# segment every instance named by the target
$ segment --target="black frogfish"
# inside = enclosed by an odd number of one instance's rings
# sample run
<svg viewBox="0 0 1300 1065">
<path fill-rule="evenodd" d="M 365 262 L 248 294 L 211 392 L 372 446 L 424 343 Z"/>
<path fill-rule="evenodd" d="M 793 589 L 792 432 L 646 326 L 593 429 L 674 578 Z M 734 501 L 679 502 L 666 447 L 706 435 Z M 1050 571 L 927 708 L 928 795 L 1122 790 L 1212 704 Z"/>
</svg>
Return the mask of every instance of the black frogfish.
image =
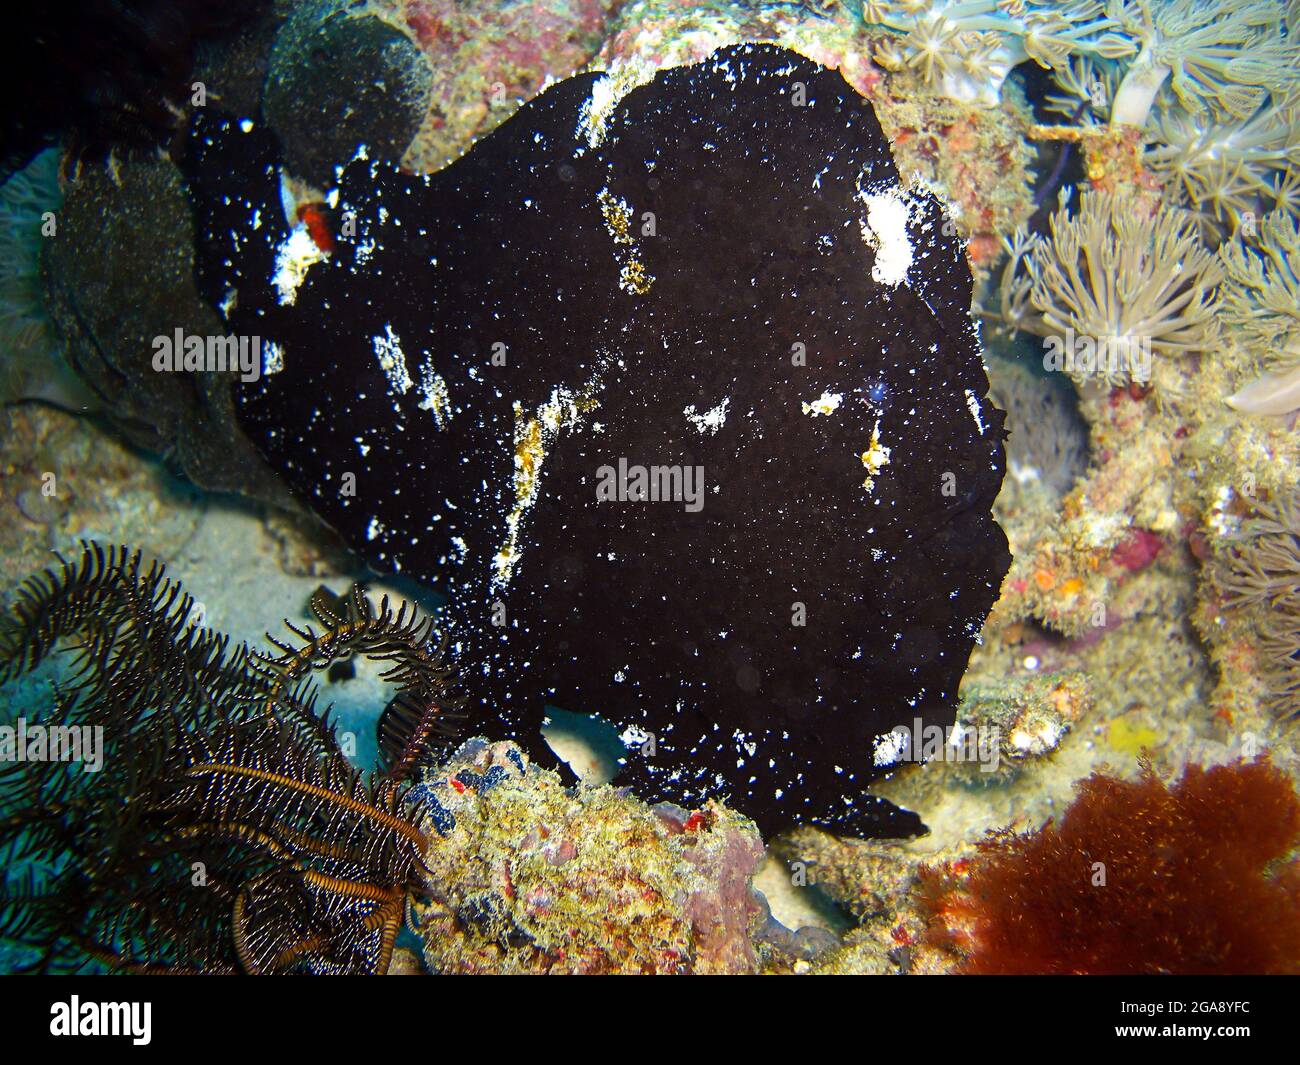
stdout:
<svg viewBox="0 0 1300 1065">
<path fill-rule="evenodd" d="M 989 402 L 962 243 L 933 193 L 903 187 L 874 110 L 833 71 L 776 46 L 724 47 L 700 63 L 637 77 L 585 74 L 554 84 L 441 173 L 414 177 L 360 145 L 327 194 L 329 241 L 277 213 L 279 153 L 274 134 L 250 120 L 204 112 L 193 129 L 186 174 L 197 216 L 200 286 L 235 331 L 265 337 L 260 379 L 235 385 L 239 423 L 296 494 L 375 567 L 412 576 L 442 591 L 472 727 L 548 758 L 539 730 L 549 707 L 601 715 L 621 732 L 627 751 L 616 784 L 687 807 L 723 797 L 769 832 L 801 822 L 868 837 L 917 833 L 921 821 L 865 790 L 899 760 L 894 729 L 953 723 L 958 682 L 1010 561 L 1006 539 L 990 513 L 1003 476 L 1003 414 Z"/>
</svg>

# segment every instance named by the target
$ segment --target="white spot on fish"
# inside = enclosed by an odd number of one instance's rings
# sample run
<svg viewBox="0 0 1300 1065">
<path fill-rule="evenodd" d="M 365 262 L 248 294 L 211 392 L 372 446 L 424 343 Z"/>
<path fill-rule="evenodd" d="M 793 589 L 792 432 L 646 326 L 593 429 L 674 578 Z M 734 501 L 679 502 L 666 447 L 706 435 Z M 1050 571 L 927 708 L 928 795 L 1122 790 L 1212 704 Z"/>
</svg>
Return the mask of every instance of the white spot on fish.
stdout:
<svg viewBox="0 0 1300 1065">
<path fill-rule="evenodd" d="M 802 412 L 806 415 L 816 417 L 822 415 L 828 416 L 835 412 L 841 404 L 843 399 L 843 394 L 824 392 L 819 398 L 810 402 L 802 402 Z"/>
<path fill-rule="evenodd" d="M 387 378 L 391 389 L 400 395 L 406 393 L 412 387 L 412 383 L 398 336 L 394 333 L 390 324 L 385 324 L 386 335 L 372 337 L 374 351 L 380 367 Z"/>
<path fill-rule="evenodd" d="M 725 423 L 730 398 L 724 398 L 720 403 L 702 414 L 697 412 L 694 405 L 687 406 L 683 413 L 700 434 L 715 434 Z"/>
<path fill-rule="evenodd" d="M 907 228 L 911 209 L 906 193 L 898 186 L 880 191 L 860 194 L 866 208 L 866 217 L 861 221 L 862 238 L 876 253 L 871 277 L 878 283 L 895 287 L 904 281 L 914 259 L 914 251 Z"/>
<path fill-rule="evenodd" d="M 297 292 L 311 266 L 328 258 L 328 254 L 320 249 L 313 240 L 304 224 L 298 223 L 277 249 L 274 274 L 271 280 L 277 289 L 280 305 L 292 305 L 295 301 Z"/>
</svg>

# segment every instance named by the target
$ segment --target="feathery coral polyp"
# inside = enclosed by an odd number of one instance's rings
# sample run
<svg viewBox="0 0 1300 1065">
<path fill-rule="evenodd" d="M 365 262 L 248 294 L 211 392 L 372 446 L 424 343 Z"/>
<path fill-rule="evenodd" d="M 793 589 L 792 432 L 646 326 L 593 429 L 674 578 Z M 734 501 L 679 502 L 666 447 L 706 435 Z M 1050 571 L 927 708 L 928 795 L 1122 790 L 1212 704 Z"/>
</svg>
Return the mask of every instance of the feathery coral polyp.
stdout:
<svg viewBox="0 0 1300 1065">
<path fill-rule="evenodd" d="M 1003 316 L 1015 327 L 1047 337 L 1070 335 L 1092 339 L 1117 358 L 1096 368 L 1097 375 L 1112 384 L 1142 376 L 1133 356 L 1140 348 L 1156 355 L 1176 355 L 1202 350 L 1211 335 L 1215 306 L 1214 290 L 1223 275 L 1215 256 L 1203 247 L 1193 224 L 1185 213 L 1162 206 L 1151 209 L 1132 194 L 1086 192 L 1074 214 L 1065 206 L 1052 215 L 1050 239 L 1028 238 L 1021 234 L 1008 246 L 1012 256 L 1002 282 Z"/>
<path fill-rule="evenodd" d="M 1296 41 L 1280 33 L 1284 15 L 1282 6 L 1267 0 L 1170 0 L 1161 4 L 1148 0 L 1111 0 L 1106 10 L 1118 27 L 1117 36 L 1128 39 L 1135 57 L 1129 65 L 1113 102 L 1110 124 L 1143 127 L 1161 90 L 1167 83 L 1180 104 L 1193 114 L 1208 113 L 1246 119 L 1258 109 L 1267 93 L 1283 91 L 1296 83 Z"/>
</svg>

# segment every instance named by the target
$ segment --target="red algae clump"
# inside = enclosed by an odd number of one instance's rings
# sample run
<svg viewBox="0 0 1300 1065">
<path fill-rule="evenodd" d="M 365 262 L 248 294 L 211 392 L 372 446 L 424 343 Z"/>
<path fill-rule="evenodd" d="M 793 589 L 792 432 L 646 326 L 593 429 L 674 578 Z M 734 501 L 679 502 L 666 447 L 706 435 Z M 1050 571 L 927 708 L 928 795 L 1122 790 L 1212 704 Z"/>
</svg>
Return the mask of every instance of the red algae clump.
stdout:
<svg viewBox="0 0 1300 1065">
<path fill-rule="evenodd" d="M 1030 834 L 990 833 L 973 858 L 922 871 L 921 883 L 932 939 L 961 953 L 960 971 L 979 974 L 1272 973 L 1300 973 L 1300 863 L 1293 855 L 1300 838 L 1300 801 L 1289 778 L 1265 759 L 1208 768 L 1189 764 L 1180 780 L 1168 787 L 1146 763 L 1137 782 L 1096 774 L 1079 783 L 1077 797 L 1061 820 Z"/>
</svg>

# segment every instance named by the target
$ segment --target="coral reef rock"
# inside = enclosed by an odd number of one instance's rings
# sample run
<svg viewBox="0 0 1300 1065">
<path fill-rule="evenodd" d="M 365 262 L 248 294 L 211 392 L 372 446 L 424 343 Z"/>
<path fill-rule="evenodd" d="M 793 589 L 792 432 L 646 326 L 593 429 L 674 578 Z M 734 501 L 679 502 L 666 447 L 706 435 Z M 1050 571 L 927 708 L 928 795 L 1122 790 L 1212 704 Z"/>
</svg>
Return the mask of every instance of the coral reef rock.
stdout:
<svg viewBox="0 0 1300 1065">
<path fill-rule="evenodd" d="M 441 767 L 428 773 L 411 797 L 420 802 L 431 843 L 425 857 L 427 892 L 411 904 L 411 922 L 423 938 L 425 963 L 436 973 L 751 973 L 760 966 L 754 945 L 767 909 L 749 885 L 765 849 L 751 821 L 712 801 L 693 813 L 668 805 L 651 807 L 608 786 L 566 788 L 556 773 L 531 764 L 516 744 L 469 740 Z"/>
</svg>

